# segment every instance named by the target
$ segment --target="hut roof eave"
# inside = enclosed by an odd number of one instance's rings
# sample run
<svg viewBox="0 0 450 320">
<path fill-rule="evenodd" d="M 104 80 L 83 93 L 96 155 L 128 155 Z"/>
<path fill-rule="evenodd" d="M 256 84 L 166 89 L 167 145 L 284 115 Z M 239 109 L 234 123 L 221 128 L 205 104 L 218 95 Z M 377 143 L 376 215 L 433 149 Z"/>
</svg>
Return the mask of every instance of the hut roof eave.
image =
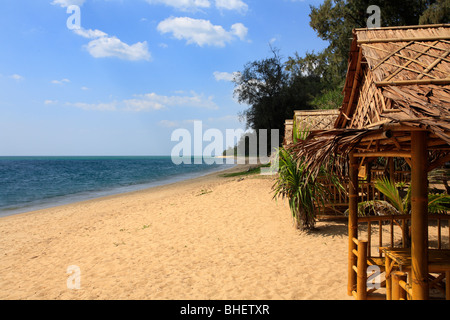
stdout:
<svg viewBox="0 0 450 320">
<path fill-rule="evenodd" d="M 317 131 L 312 131 L 306 139 L 290 146 L 297 159 L 301 159 L 302 162 L 313 175 L 317 175 L 322 166 L 328 169 L 339 170 L 347 160 L 347 156 L 352 152 L 357 152 L 363 158 L 369 160 L 377 157 L 392 156 L 410 158 L 411 150 L 411 132 L 416 131 L 429 131 L 429 137 L 430 163 L 430 168 L 434 167 L 437 159 L 444 159 L 449 162 L 450 147 L 448 142 L 428 129 L 418 124 L 408 124 L 391 121 L 392 122 L 371 128 L 355 129 L 337 129 Z"/>
</svg>

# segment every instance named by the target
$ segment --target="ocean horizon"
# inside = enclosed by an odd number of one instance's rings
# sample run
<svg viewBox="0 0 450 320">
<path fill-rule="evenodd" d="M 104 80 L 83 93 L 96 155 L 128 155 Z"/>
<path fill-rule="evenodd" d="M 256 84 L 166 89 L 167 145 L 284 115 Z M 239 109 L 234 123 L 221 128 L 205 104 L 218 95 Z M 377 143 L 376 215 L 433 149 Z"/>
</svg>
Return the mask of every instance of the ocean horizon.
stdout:
<svg viewBox="0 0 450 320">
<path fill-rule="evenodd" d="M 215 172 L 232 168 L 235 164 L 208 164 L 204 162 L 200 164 L 174 164 L 170 156 L 0 156 L 0 217 L 33 211 L 112 195 L 130 192 L 173 183 L 206 175 Z"/>
</svg>

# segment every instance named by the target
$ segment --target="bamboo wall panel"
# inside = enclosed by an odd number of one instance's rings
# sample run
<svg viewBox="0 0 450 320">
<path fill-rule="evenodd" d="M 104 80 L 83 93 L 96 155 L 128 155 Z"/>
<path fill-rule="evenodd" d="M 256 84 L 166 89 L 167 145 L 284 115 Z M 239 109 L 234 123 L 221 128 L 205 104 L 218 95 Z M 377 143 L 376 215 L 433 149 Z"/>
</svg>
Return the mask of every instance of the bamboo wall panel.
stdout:
<svg viewBox="0 0 450 320">
<path fill-rule="evenodd" d="M 336 119 L 339 114 L 339 110 L 310 110 L 306 111 L 295 111 L 294 120 L 298 129 L 303 130 L 309 130 L 307 131 L 316 130 L 326 130 L 334 128 L 334 123 Z"/>
</svg>

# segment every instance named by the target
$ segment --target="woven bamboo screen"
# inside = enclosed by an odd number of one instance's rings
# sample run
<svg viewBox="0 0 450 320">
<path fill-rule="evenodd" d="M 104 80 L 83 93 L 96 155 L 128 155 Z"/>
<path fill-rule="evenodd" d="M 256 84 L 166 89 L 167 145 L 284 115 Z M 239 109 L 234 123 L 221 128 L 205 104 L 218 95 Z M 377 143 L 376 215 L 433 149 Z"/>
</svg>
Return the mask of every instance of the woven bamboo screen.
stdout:
<svg viewBox="0 0 450 320">
<path fill-rule="evenodd" d="M 286 145 L 288 145 L 292 143 L 293 141 L 293 120 L 286 120 L 285 123 L 285 135 L 283 144 Z"/>
<path fill-rule="evenodd" d="M 318 130 L 328 130 L 334 128 L 334 124 L 336 119 L 339 114 L 339 110 L 309 110 L 307 111 L 295 111 L 294 120 L 295 118 L 297 128 L 304 131 L 305 130 L 311 131 Z"/>
</svg>

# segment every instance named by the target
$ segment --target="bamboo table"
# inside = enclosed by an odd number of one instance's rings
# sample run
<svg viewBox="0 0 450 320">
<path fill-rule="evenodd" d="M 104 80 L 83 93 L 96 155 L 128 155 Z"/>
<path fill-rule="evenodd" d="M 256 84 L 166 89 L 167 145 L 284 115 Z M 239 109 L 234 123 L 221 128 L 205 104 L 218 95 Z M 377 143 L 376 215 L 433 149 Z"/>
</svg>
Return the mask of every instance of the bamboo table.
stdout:
<svg viewBox="0 0 450 320">
<path fill-rule="evenodd" d="M 392 279 L 391 275 L 393 274 L 394 268 L 406 272 L 411 271 L 411 249 L 389 248 L 382 248 L 382 250 L 385 254 L 386 278 L 386 296 L 387 300 L 392 300 Z M 446 249 L 428 249 L 428 269 L 429 273 L 445 273 L 446 283 L 446 299 L 450 301 L 450 250 Z"/>
</svg>

